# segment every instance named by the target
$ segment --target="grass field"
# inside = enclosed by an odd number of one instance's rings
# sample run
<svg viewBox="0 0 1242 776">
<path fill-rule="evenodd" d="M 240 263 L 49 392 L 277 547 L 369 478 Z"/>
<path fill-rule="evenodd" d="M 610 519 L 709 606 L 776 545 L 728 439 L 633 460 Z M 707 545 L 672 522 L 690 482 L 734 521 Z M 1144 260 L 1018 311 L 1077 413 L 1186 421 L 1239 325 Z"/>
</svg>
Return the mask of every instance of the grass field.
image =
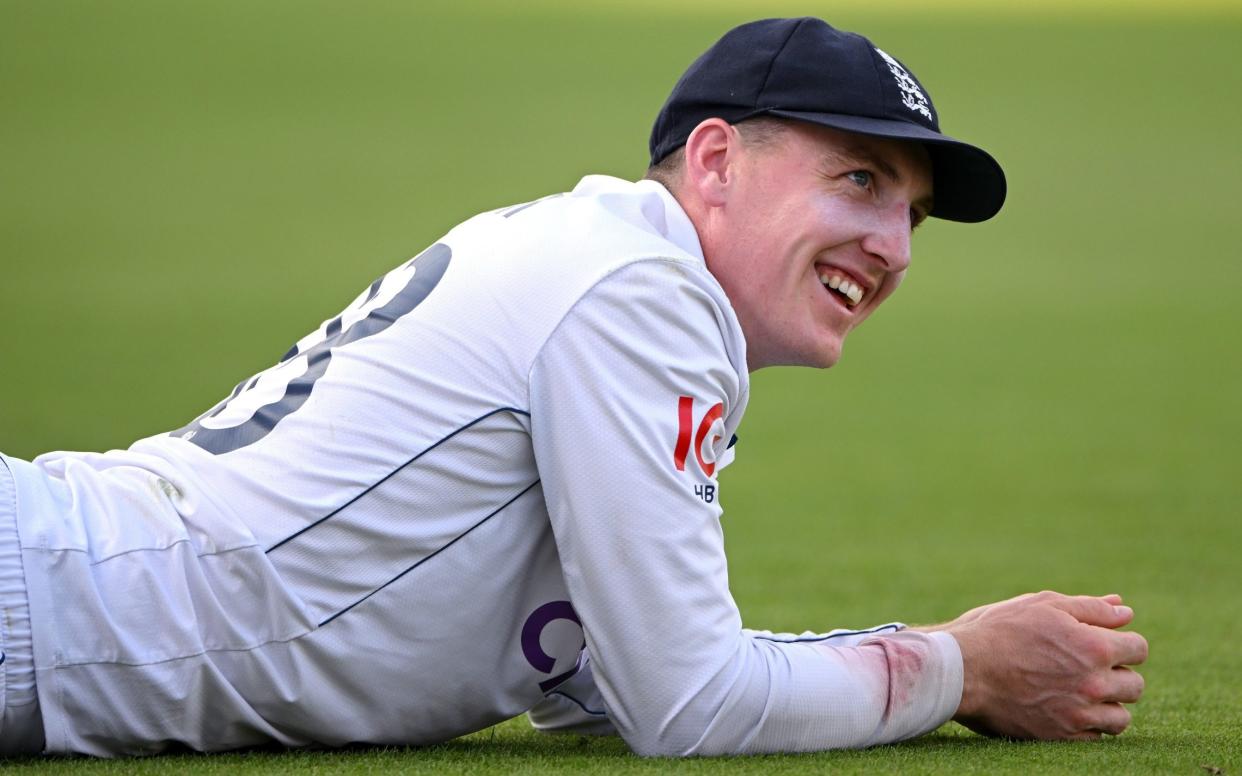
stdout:
<svg viewBox="0 0 1242 776">
<path fill-rule="evenodd" d="M 637 760 L 618 741 L 538 737 L 520 720 L 433 749 L 160 757 L 149 761 L 29 760 L 4 765 L 14 773 L 615 771 L 1009 773 L 1202 773 L 1201 766 L 1242 770 L 1242 603 L 1242 409 L 1242 255 L 1236 243 L 1242 163 L 1242 12 L 1223 3 L 1192 4 L 1185 14 L 1124 12 L 1104 2 L 1094 15 L 991 14 L 981 3 L 944 15 L 849 3 L 831 21 L 863 31 L 910 66 L 931 89 L 947 131 L 983 144 L 1006 165 L 1012 191 L 1005 212 L 984 226 L 932 223 L 918 232 L 915 263 L 903 291 L 853 338 L 838 369 L 759 372 L 737 459 L 722 481 L 732 586 L 749 626 L 793 630 L 946 619 L 976 604 L 1039 588 L 1126 595 L 1151 646 L 1147 691 L 1129 733 L 1098 744 L 1012 744 L 985 740 L 952 725 L 917 742 L 859 752 L 672 763 Z M 641 174 L 650 122 L 679 71 L 728 26 L 755 16 L 818 11 L 804 3 L 596 6 L 454 2 L 23 2 L 0 0 L 0 370 L 0 450 L 27 458 L 49 449 L 106 449 L 182 425 L 344 305 L 368 282 L 474 212 L 568 188 L 584 173 Z"/>
</svg>

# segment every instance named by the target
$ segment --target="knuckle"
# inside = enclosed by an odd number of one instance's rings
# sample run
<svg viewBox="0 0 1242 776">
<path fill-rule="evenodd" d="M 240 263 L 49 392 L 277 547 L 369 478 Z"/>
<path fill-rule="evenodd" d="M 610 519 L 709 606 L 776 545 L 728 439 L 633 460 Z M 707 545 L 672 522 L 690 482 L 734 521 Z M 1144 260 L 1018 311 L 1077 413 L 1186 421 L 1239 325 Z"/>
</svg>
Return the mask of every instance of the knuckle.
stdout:
<svg viewBox="0 0 1242 776">
<path fill-rule="evenodd" d="M 1086 707 L 1078 707 L 1066 712 L 1064 719 L 1064 729 L 1067 734 L 1073 734 L 1087 731 L 1093 727 L 1089 712 Z"/>
<path fill-rule="evenodd" d="M 1107 693 L 1106 683 L 1103 678 L 1098 675 L 1092 675 L 1083 680 L 1079 687 L 1079 694 L 1092 703 L 1098 702 L 1104 699 Z"/>
<path fill-rule="evenodd" d="M 1082 651 L 1085 657 L 1094 665 L 1110 665 L 1112 661 L 1113 650 L 1108 640 L 1099 634 L 1091 633 L 1083 644 Z"/>
</svg>

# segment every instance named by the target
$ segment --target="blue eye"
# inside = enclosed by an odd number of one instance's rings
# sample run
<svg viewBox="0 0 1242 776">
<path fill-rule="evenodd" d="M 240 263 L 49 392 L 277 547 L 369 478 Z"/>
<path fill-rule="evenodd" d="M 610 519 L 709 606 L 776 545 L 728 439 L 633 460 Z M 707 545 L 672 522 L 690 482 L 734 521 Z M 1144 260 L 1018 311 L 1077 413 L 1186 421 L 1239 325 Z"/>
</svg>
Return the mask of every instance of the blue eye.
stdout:
<svg viewBox="0 0 1242 776">
<path fill-rule="evenodd" d="M 872 175 L 869 171 L 863 170 L 857 170 L 847 173 L 847 177 L 854 183 L 861 188 L 869 188 L 873 179 Z"/>
</svg>

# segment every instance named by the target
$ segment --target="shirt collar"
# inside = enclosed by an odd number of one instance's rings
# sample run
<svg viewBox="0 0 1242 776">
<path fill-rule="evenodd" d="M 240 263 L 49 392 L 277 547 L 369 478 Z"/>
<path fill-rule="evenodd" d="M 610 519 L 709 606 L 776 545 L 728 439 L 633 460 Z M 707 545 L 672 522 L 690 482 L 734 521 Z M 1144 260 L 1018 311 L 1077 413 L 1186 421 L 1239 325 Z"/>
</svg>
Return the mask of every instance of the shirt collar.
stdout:
<svg viewBox="0 0 1242 776">
<path fill-rule="evenodd" d="M 642 216 L 653 229 L 680 249 L 705 263 L 700 241 L 695 226 L 671 192 L 657 181 L 646 179 L 633 182 L 606 175 L 587 175 L 573 190 L 573 195 L 596 196 L 612 194 L 638 195 L 642 199 L 641 206 Z"/>
</svg>

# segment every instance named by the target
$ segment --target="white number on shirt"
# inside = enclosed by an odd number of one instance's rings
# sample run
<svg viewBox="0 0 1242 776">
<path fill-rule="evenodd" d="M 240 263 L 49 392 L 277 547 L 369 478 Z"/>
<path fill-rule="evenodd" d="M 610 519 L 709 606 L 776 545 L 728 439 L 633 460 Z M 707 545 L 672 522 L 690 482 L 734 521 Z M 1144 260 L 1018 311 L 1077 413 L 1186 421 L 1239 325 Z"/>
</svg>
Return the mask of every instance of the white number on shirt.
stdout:
<svg viewBox="0 0 1242 776">
<path fill-rule="evenodd" d="M 421 303 L 440 281 L 453 254 L 447 245 L 438 242 L 409 261 L 378 279 L 344 311 L 298 342 L 276 365 L 239 384 L 229 397 L 185 427 L 171 433 L 215 454 L 228 453 L 257 442 L 269 433 L 282 420 L 303 406 L 311 394 L 315 384 L 328 368 L 335 349 L 380 332 Z"/>
</svg>

